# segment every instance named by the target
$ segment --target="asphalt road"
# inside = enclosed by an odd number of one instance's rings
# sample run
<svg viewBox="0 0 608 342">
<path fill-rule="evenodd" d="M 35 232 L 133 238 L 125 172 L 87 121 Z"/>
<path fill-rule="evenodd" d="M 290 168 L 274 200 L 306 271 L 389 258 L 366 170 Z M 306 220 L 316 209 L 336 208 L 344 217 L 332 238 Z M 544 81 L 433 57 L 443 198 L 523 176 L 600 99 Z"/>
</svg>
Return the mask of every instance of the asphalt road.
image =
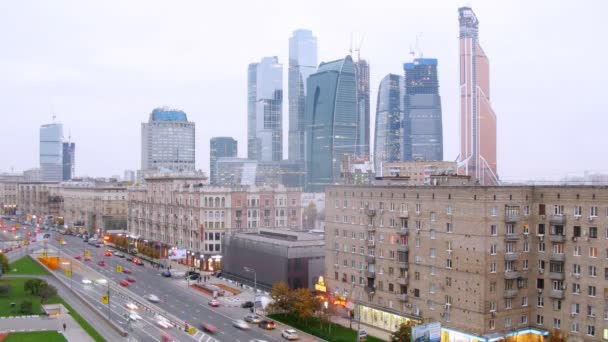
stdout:
<svg viewBox="0 0 608 342">
<path fill-rule="evenodd" d="M 280 332 L 276 331 L 267 332 L 255 326 L 245 332 L 232 326 L 232 320 L 241 319 L 249 312 L 245 309 L 223 307 L 213 308 L 208 305 L 210 298 L 205 298 L 189 289 L 179 279 L 161 277 L 161 271 L 153 269 L 147 262 L 145 266 L 139 266 L 115 256 L 109 257 L 104 256 L 105 248 L 96 248 L 85 243 L 79 238 L 72 236 L 62 236 L 68 244 L 60 246 L 53 237 L 51 244 L 60 249 L 63 255 L 72 257 L 84 254 L 84 249 L 88 250 L 93 261 L 72 264 L 84 265 L 115 282 L 114 288 L 119 288 L 118 282 L 129 276 L 136 278 L 136 282 L 121 290 L 129 297 L 137 302 L 146 301 L 137 299 L 153 293 L 160 298 L 161 302 L 151 306 L 155 307 L 173 317 L 182 324 L 186 323 L 198 329 L 203 322 L 218 327 L 218 332 L 211 337 L 199 332 L 194 336 L 185 335 L 176 328 L 170 329 L 170 333 L 180 341 L 186 339 L 210 342 L 214 339 L 220 341 L 246 342 L 252 339 L 260 339 L 268 341 L 280 341 Z M 139 313 L 144 320 L 136 324 L 143 324 L 139 329 L 134 325 L 135 330 L 143 330 L 151 333 L 159 329 L 151 320 L 151 316 Z M 99 304 L 102 288 L 98 285 L 88 286 L 94 289 L 100 287 L 96 292 L 85 289 L 82 291 L 89 292 L 93 300 L 97 294 Z M 118 307 L 112 307 L 120 317 L 125 311 L 124 306 L 127 300 L 116 303 Z M 117 273 L 116 268 L 118 264 L 131 270 L 132 274 Z M 74 285 L 78 274 L 87 273 L 84 269 L 74 269 Z M 101 260 L 105 260 L 107 264 L 104 268 L 96 263 Z M 79 287 L 82 283 L 78 279 Z M 183 330 L 183 325 L 178 329 Z M 111 293 L 111 304 L 113 298 Z"/>
</svg>

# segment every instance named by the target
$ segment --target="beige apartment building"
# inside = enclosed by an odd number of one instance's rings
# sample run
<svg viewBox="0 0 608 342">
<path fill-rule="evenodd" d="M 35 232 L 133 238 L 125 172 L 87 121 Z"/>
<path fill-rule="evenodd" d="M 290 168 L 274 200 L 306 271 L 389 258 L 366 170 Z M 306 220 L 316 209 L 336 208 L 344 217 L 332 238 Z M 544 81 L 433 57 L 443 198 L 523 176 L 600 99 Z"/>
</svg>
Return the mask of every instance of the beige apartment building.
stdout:
<svg viewBox="0 0 608 342">
<path fill-rule="evenodd" d="M 326 190 L 326 248 L 325 267 L 327 291 L 353 311 L 363 324 L 394 332 L 400 322 L 411 320 L 415 323 L 441 322 L 443 341 L 538 341 L 552 329 L 559 329 L 569 335 L 569 341 L 595 341 L 608 340 L 608 187 L 578 186 L 391 186 L 332 186 Z"/>
<path fill-rule="evenodd" d="M 41 218 L 48 216 L 60 216 L 62 209 L 62 199 L 58 196 L 51 194 L 52 189 L 58 187 L 60 183 L 52 182 L 20 182 L 17 186 L 17 207 L 16 214 L 20 216 L 23 219 L 34 222 L 34 220 L 42 222 Z"/>
<path fill-rule="evenodd" d="M 5 174 L 0 174 L 0 214 L 9 215 L 15 215 L 17 206 L 17 194 L 18 182 L 24 180 L 21 174 Z"/>
</svg>

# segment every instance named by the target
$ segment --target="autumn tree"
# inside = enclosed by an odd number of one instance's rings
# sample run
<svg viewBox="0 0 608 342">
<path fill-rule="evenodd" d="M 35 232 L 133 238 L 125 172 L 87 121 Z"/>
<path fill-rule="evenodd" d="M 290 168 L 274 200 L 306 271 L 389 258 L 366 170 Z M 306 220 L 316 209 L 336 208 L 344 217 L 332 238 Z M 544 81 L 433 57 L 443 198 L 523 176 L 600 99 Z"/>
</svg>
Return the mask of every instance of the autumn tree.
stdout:
<svg viewBox="0 0 608 342">
<path fill-rule="evenodd" d="M 559 329 L 554 329 L 550 331 L 547 340 L 550 342 L 566 342 L 567 340 L 567 336 Z"/>
<path fill-rule="evenodd" d="M 57 290 L 54 286 L 44 282 L 40 288 L 38 292 L 38 294 L 41 298 L 41 303 L 43 303 L 48 299 L 53 296 L 57 294 Z"/>
<path fill-rule="evenodd" d="M 291 304 L 292 292 L 287 283 L 282 281 L 274 284 L 271 291 L 271 296 L 274 301 L 270 305 L 270 310 L 274 312 L 290 312 L 292 308 L 291 309 Z"/>
<path fill-rule="evenodd" d="M 292 305 L 291 305 L 293 312 L 297 315 L 299 319 L 304 320 L 308 324 L 309 319 L 318 311 L 320 307 L 320 303 L 308 288 L 300 288 L 293 291 Z"/>
<path fill-rule="evenodd" d="M 9 261 L 7 257 L 4 253 L 0 253 L 0 265 L 2 268 L 2 272 L 3 274 L 9 272 L 10 268 L 9 263 Z"/>
<path fill-rule="evenodd" d="M 399 328 L 395 332 L 390 335 L 390 342 L 410 342 L 411 340 L 411 336 L 412 322 L 408 320 L 407 322 L 400 324 Z"/>
</svg>

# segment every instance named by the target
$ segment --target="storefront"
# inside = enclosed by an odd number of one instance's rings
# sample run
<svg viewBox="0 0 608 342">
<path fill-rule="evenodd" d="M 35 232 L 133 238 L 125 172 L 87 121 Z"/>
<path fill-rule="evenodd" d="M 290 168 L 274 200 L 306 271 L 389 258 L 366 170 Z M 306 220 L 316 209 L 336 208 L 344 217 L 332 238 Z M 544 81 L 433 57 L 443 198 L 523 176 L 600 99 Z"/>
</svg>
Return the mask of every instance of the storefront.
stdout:
<svg viewBox="0 0 608 342">
<path fill-rule="evenodd" d="M 442 326 L 441 333 L 441 342 L 494 342 L 498 341 L 505 342 L 542 342 L 544 337 L 548 336 L 548 332 L 546 331 L 535 329 L 524 329 L 508 333 L 500 334 L 496 334 L 489 336 L 478 336 L 448 328 Z"/>
<path fill-rule="evenodd" d="M 355 315 L 359 315 L 361 323 L 379 328 L 391 332 L 396 331 L 401 324 L 410 321 L 415 325 L 421 324 L 421 321 L 416 319 L 404 316 L 395 312 L 391 312 L 385 309 L 382 309 L 360 304 L 356 304 Z"/>
</svg>

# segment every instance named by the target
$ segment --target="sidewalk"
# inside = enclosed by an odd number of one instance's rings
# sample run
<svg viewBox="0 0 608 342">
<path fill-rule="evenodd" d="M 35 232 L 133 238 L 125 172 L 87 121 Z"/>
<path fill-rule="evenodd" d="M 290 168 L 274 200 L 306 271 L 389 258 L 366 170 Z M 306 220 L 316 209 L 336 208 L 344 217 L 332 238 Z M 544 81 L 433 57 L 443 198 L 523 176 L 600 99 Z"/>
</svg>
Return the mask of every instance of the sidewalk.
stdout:
<svg viewBox="0 0 608 342">
<path fill-rule="evenodd" d="M 49 318 L 44 316 L 40 317 L 18 317 L 10 318 L 2 317 L 0 320 L 0 333 L 43 331 L 56 331 L 63 334 L 68 341 L 72 342 L 95 342 L 78 324 L 69 314 L 65 314 L 59 317 Z M 63 333 L 63 324 L 66 323 L 66 331 Z"/>
</svg>

